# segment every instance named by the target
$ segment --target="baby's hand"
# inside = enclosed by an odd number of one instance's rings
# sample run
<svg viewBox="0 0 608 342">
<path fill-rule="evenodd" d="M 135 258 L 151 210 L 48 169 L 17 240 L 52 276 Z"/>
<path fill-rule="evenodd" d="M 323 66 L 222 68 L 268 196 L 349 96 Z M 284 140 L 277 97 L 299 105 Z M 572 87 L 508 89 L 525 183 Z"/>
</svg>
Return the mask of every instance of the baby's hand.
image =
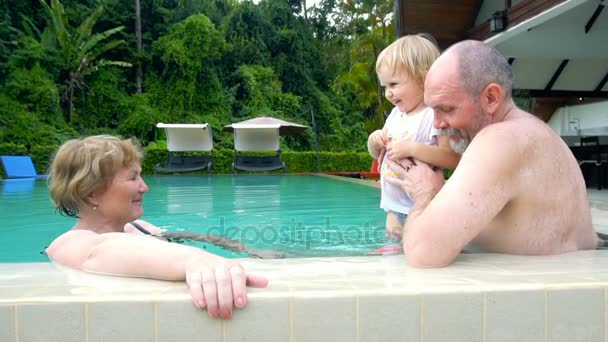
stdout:
<svg viewBox="0 0 608 342">
<path fill-rule="evenodd" d="M 398 141 L 388 142 L 387 147 L 386 156 L 392 160 L 398 160 L 410 157 L 414 157 L 414 150 L 416 146 L 416 142 L 413 141 L 408 138 L 402 139 Z"/>
<path fill-rule="evenodd" d="M 371 135 L 372 144 L 378 149 L 383 149 L 385 148 L 388 141 L 388 139 L 385 131 L 383 130 L 375 130 Z"/>
</svg>

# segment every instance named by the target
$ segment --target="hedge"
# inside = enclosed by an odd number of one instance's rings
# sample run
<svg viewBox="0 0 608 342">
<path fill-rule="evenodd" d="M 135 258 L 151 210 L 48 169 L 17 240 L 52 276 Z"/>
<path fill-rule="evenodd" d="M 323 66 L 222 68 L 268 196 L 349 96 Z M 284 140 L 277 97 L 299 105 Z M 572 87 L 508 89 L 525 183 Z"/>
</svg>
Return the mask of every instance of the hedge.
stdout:
<svg viewBox="0 0 608 342">
<path fill-rule="evenodd" d="M 372 159 L 367 153 L 359 152 L 319 152 L 321 172 L 344 172 L 371 171 Z M 0 155 L 30 155 L 39 174 L 48 173 L 48 168 L 51 159 L 58 146 L 31 146 L 28 153 L 27 146 L 9 143 L 0 143 Z M 282 153 L 282 159 L 286 165 L 288 173 L 312 173 L 317 172 L 317 161 L 315 152 L 303 152 L 287 151 Z M 165 162 L 167 153 L 165 148 L 147 147 L 144 150 L 144 158 L 142 166 L 142 174 L 154 174 L 154 165 Z M 231 174 L 231 166 L 234 156 L 234 150 L 220 149 L 213 151 L 213 174 Z M 446 180 L 452 174 L 453 170 L 445 169 L 444 174 Z M 0 177 L 5 178 L 4 170 L 0 168 Z"/>
<path fill-rule="evenodd" d="M 367 153 L 359 152 L 319 152 L 321 172 L 336 172 L 369 171 L 372 164 L 372 159 Z M 31 146 L 28 150 L 27 146 L 9 143 L 0 143 L 0 155 L 30 155 L 38 173 L 43 174 L 48 173 L 48 169 L 52 156 L 59 146 Z M 317 171 L 316 152 L 301 152 L 287 151 L 282 153 L 282 159 L 285 163 L 289 173 L 312 173 Z M 159 163 L 163 164 L 166 159 L 166 149 L 156 147 L 145 147 L 142 168 L 142 174 L 153 174 L 155 165 Z M 232 172 L 231 167 L 235 151 L 224 149 L 213 150 L 213 174 L 227 174 Z M 0 175 L 5 178 L 4 170 L 0 170 Z"/>
<path fill-rule="evenodd" d="M 372 159 L 367 153 L 359 152 L 320 152 L 319 157 L 322 172 L 339 172 L 368 171 L 371 169 Z M 287 151 L 281 153 L 281 158 L 285 164 L 288 173 L 312 173 L 317 172 L 316 152 L 303 152 Z M 234 151 L 226 149 L 213 150 L 213 169 L 212 173 L 219 174 L 226 174 L 232 172 L 232 164 L 234 157 Z M 153 173 L 154 167 L 157 163 L 164 163 L 166 158 L 166 150 L 157 148 L 145 148 L 145 156 L 142 169 L 145 174 Z M 257 155 L 262 155 L 265 153 L 251 153 Z"/>
</svg>

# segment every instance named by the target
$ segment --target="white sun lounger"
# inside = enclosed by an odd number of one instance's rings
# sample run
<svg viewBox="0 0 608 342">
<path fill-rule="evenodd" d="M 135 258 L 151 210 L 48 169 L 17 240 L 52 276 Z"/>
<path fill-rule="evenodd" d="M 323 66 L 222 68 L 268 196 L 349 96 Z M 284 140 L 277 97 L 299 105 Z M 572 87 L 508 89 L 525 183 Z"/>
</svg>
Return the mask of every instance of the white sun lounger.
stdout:
<svg viewBox="0 0 608 342">
<path fill-rule="evenodd" d="M 165 129 L 167 140 L 167 161 L 165 166 L 158 164 L 155 167 L 155 172 L 188 172 L 202 170 L 206 170 L 211 171 L 213 162 L 213 145 L 211 128 L 207 123 L 203 124 L 172 124 L 158 123 L 156 127 Z M 208 155 L 194 156 L 190 156 L 177 153 L 179 152 L 208 152 Z"/>
</svg>

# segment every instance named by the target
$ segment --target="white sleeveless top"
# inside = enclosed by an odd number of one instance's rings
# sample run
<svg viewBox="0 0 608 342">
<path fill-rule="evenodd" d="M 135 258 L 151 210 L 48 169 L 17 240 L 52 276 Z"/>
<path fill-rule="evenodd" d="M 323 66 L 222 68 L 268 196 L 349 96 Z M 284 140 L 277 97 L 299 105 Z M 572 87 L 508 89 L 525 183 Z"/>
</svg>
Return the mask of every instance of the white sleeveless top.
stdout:
<svg viewBox="0 0 608 342">
<path fill-rule="evenodd" d="M 403 139 L 410 139 L 417 142 L 429 145 L 437 145 L 436 136 L 440 134 L 440 130 L 433 128 L 434 112 L 430 107 L 426 107 L 420 111 L 414 114 L 408 114 L 400 112 L 396 106 L 391 112 L 385 123 L 387 128 L 389 141 L 397 141 Z M 393 185 L 385 180 L 386 177 L 395 177 L 396 175 L 390 170 L 385 162 L 385 158 L 381 166 L 381 190 L 382 190 L 380 207 L 386 211 L 392 211 L 405 214 L 408 214 L 413 204 L 411 200 L 400 187 Z"/>
</svg>

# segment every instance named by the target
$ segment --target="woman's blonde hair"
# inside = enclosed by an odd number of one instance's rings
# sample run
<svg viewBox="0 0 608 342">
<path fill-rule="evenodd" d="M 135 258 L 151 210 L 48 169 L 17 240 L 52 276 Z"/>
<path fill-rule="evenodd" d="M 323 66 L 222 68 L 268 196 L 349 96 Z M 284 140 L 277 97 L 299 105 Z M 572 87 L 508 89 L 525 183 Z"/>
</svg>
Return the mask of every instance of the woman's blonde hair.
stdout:
<svg viewBox="0 0 608 342">
<path fill-rule="evenodd" d="M 399 67 L 404 68 L 415 81 L 422 87 L 427 73 L 434 61 L 439 57 L 440 53 L 436 45 L 430 39 L 420 35 L 409 35 L 400 38 L 384 49 L 379 55 L 376 62 L 376 70 L 377 74 L 383 68 L 387 68 L 395 73 Z"/>
<path fill-rule="evenodd" d="M 114 176 L 117 172 L 124 168 L 140 162 L 142 158 L 142 150 L 136 141 L 127 139 L 123 140 L 109 135 L 99 135 L 66 141 L 58 150 L 51 163 L 48 182 L 50 195 L 58 211 L 66 216 L 77 217 L 80 209 L 87 204 L 86 197 L 93 192 L 102 191 L 111 183 Z"/>
</svg>

